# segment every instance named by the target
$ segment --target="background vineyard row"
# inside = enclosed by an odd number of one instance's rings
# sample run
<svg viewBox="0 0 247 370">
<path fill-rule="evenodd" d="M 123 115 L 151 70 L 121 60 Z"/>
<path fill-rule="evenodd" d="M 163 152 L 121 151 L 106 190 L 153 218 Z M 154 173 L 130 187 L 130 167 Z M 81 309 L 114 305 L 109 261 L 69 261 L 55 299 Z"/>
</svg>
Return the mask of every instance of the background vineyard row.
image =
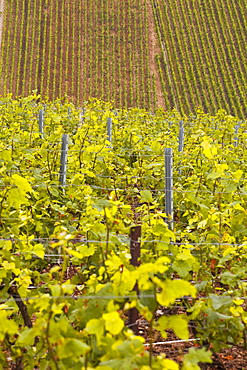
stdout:
<svg viewBox="0 0 247 370">
<path fill-rule="evenodd" d="M 136 106 L 151 110 L 159 106 L 168 109 L 176 108 L 182 113 L 188 114 L 199 107 L 212 114 L 222 107 L 235 116 L 242 118 L 246 117 L 246 63 L 245 59 L 247 34 L 245 17 L 246 1 L 240 0 L 233 2 L 220 0 L 207 2 L 187 0 L 166 1 L 154 0 L 117 1 L 109 0 L 88 1 L 62 0 L 59 7 L 57 1 L 45 0 L 19 1 L 17 5 L 11 0 L 5 4 L 1 59 L 1 90 L 3 94 L 10 92 L 15 96 L 32 94 L 33 89 L 52 99 L 65 94 L 77 105 L 81 105 L 90 97 L 95 97 L 106 101 L 113 100 L 118 107 Z"/>
</svg>

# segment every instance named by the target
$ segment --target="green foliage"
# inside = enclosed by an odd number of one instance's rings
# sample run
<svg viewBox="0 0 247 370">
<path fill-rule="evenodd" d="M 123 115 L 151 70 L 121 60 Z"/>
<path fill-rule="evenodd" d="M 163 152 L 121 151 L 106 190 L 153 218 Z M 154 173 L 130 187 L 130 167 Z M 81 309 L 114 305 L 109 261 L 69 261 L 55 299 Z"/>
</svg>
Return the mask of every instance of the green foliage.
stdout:
<svg viewBox="0 0 247 370">
<path fill-rule="evenodd" d="M 210 363 L 212 362 L 211 358 L 211 354 L 210 351 L 206 351 L 204 348 L 200 349 L 196 349 L 192 348 L 188 351 L 190 352 L 184 356 L 184 360 L 182 368 L 182 370 L 200 370 L 200 367 L 196 364 L 198 364 L 198 362 L 206 363 Z"/>
<path fill-rule="evenodd" d="M 214 350 L 237 343 L 245 346 L 247 318 L 244 301 L 240 298 L 246 295 L 246 201 L 246 168 L 243 160 L 247 133 L 240 129 L 238 147 L 232 145 L 235 120 L 221 112 L 215 117 L 211 118 L 200 111 L 197 117 L 183 117 L 187 133 L 183 156 L 177 153 L 178 124 L 181 118 L 177 113 L 158 111 L 155 116 L 137 109 L 122 111 L 115 117 L 111 106 L 95 100 L 87 105 L 83 124 L 79 124 L 79 114 L 73 105 L 61 105 L 57 102 L 47 104 L 45 114 L 46 122 L 43 139 L 38 133 L 37 113 L 42 105 L 34 103 L 35 97 L 19 102 L 7 97 L 0 106 L 0 115 L 8 124 L 1 130 L 0 155 L 0 262 L 1 298 L 4 303 L 0 308 L 1 319 L 0 338 L 2 349 L 0 363 L 4 367 L 7 360 L 3 353 L 10 353 L 13 361 L 20 357 L 27 369 L 39 368 L 111 369 L 120 368 L 137 369 L 177 369 L 178 365 L 162 356 L 153 357 L 144 349 L 143 338 L 134 335 L 126 325 L 127 312 L 134 306 L 148 322 L 151 329 L 158 330 L 164 339 L 171 328 L 179 339 L 189 338 L 188 325 L 192 319 L 196 324 L 199 339 L 212 345 Z M 165 221 L 164 198 L 164 147 L 174 147 L 174 231 L 169 230 Z M 130 263 L 130 228 L 137 224 L 142 225 L 140 264 L 134 267 Z M 69 150 L 66 188 L 62 188 L 59 182 L 61 139 L 62 133 L 69 133 Z M 170 315 L 156 319 L 157 307 L 171 308 L 175 303 L 186 306 L 189 315 Z M 210 355 L 200 350 L 186 355 L 183 366 L 196 368 L 198 362 L 208 361 Z M 20 295 L 32 320 L 32 326 L 27 327 L 14 297 L 15 291 Z M 113 140 L 110 149 L 107 141 L 106 117 L 113 117 Z M 66 121 L 68 106 L 71 110 L 71 120 Z M 137 283 L 140 293 L 139 297 L 134 289 Z M 212 130 L 212 124 L 217 125 L 217 130 Z"/>
</svg>

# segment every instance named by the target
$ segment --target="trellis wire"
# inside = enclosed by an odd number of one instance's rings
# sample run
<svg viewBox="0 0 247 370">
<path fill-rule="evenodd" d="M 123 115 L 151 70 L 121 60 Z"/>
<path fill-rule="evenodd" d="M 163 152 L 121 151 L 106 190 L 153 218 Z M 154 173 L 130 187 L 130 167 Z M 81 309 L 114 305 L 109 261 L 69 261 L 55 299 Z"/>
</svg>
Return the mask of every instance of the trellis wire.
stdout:
<svg viewBox="0 0 247 370">
<path fill-rule="evenodd" d="M 94 189 L 99 190 L 106 190 L 112 192 L 112 191 L 133 192 L 137 194 L 134 196 L 140 195 L 139 192 L 142 191 L 150 191 L 154 193 L 157 192 L 164 192 L 165 188 L 153 189 L 148 188 L 150 189 L 136 187 L 135 189 L 127 188 L 108 188 L 90 184 L 66 184 L 62 186 L 65 187 L 83 187 L 88 186 Z M 177 188 L 172 188 L 172 193 L 190 193 L 195 194 L 196 192 L 201 193 L 207 193 L 212 194 L 213 197 L 216 194 L 230 194 L 235 195 L 233 194 L 242 195 L 247 195 L 247 192 L 236 191 L 234 192 L 222 192 L 201 190 L 195 189 L 194 191 L 180 190 L 175 189 Z M 44 188 L 55 187 L 59 187 L 62 185 L 56 184 L 46 184 L 42 185 L 31 185 L 32 188 Z M 15 185 L 1 185 L 0 183 L 0 188 L 11 187 L 18 187 Z"/>
<path fill-rule="evenodd" d="M 143 150 L 134 148 L 117 148 L 117 152 L 125 151 L 131 153 L 126 153 L 122 155 L 126 156 L 133 156 L 133 154 L 138 155 L 138 157 L 163 157 L 162 150 L 160 151 L 152 151 L 152 154 L 139 154 L 142 152 L 147 152 L 147 150 Z M 17 147 L 13 149 L 16 150 L 21 151 L 21 150 L 30 152 L 31 151 L 36 151 L 34 152 L 43 151 L 53 152 L 59 150 L 59 148 L 55 149 L 43 148 L 38 147 L 36 148 L 25 148 Z M 193 157 L 187 153 L 186 152 L 186 157 L 188 157 L 193 160 L 201 160 L 201 159 L 209 161 L 215 161 L 215 158 L 219 158 L 220 156 L 221 155 L 216 155 L 215 154 L 213 158 L 208 158 L 203 155 L 204 154 L 197 154 L 199 155 Z M 100 152 L 98 151 L 89 151 L 86 149 L 82 150 L 78 149 L 72 149 L 71 148 L 70 153 L 80 153 L 97 154 Z M 245 161 L 245 158 L 240 158 L 240 160 L 238 156 L 238 159 L 234 160 L 227 160 L 222 163 L 239 163 Z M 181 159 L 182 159 L 186 158 L 180 153 L 182 152 L 178 152 L 177 157 L 180 163 Z M 49 143 L 49 141 L 48 144 L 53 145 L 55 144 L 59 146 L 60 142 L 55 143 L 51 142 Z M 118 153 L 116 153 L 120 156 L 122 154 Z M 107 145 L 105 148 L 107 149 Z M 230 152 L 229 155 L 230 157 Z M 232 158 L 232 153 L 231 156 Z"/>
<path fill-rule="evenodd" d="M 238 247 L 239 246 L 246 246 L 247 248 L 247 242 L 238 244 L 239 243 L 235 243 L 213 242 L 198 242 L 198 243 L 186 241 L 184 242 L 177 242 L 158 240 L 153 239 L 149 240 L 141 240 L 141 243 L 154 243 L 154 242 L 173 245 L 194 246 L 206 245 L 221 246 L 221 245 L 226 246 Z M 54 238 L 34 238 L 29 240 L 14 238 L 0 238 L 0 241 L 19 241 L 26 242 L 47 241 L 51 241 L 58 242 L 58 239 Z M 73 238 L 67 241 L 72 241 L 84 243 L 116 243 L 116 241 L 106 240 L 94 240 L 79 238 Z M 125 239 L 127 240 L 122 243 L 128 242 L 130 241 L 130 237 Z M 50 221 L 62 221 L 58 219 L 53 220 L 53 219 Z M 12 220 L 12 218 L 8 218 L 8 220 Z M 16 220 L 20 220 L 17 217 Z M 75 220 L 76 222 L 79 220 Z M 119 242 L 121 242 L 120 239 Z"/>
<path fill-rule="evenodd" d="M 16 298 L 17 299 L 5 298 L 0 298 L 0 302 L 3 303 L 7 301 L 9 302 L 24 301 L 29 301 L 33 300 L 33 301 L 41 299 L 59 299 L 66 300 L 64 299 L 81 300 L 95 300 L 97 299 L 108 300 L 115 299 L 113 300 L 122 299 L 129 299 L 136 300 L 139 298 L 135 295 L 119 295 L 121 296 L 113 295 L 99 295 L 93 296 L 89 295 L 79 296 L 81 295 L 73 296 L 64 295 L 58 296 L 51 296 L 46 294 L 48 293 L 44 293 L 45 295 L 37 297 L 34 296 L 30 297 L 24 297 L 20 299 Z M 198 300 L 196 301 L 201 300 L 206 301 L 212 299 L 209 297 L 200 297 L 194 298 L 190 296 L 188 297 L 186 296 L 179 299 L 175 299 L 175 302 L 180 302 L 184 300 L 190 300 L 188 301 Z M 242 300 L 246 301 L 247 297 L 229 296 L 217 295 L 219 299 L 223 298 L 225 299 L 226 298 L 236 300 Z M 141 298 L 154 298 L 154 295 L 150 295 L 148 294 L 146 295 L 142 295 Z M 44 288 L 44 286 L 42 286 L 38 288 Z M 75 287 L 76 289 L 76 284 Z"/>
<path fill-rule="evenodd" d="M 197 341 L 201 340 L 201 338 L 193 338 L 195 339 L 190 339 L 178 340 L 168 341 L 160 342 L 156 342 L 151 344 L 149 343 L 145 343 L 144 346 L 148 346 L 153 345 L 151 346 L 158 345 L 165 345 L 169 344 L 182 343 L 188 342 Z"/>
</svg>

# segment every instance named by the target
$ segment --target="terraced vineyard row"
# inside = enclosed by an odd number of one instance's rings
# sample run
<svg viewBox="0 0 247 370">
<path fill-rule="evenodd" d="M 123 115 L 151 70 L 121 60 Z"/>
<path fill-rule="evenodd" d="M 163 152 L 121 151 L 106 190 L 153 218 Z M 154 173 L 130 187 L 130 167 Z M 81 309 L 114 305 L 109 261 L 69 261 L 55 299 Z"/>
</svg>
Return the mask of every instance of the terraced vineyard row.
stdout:
<svg viewBox="0 0 247 370">
<path fill-rule="evenodd" d="M 247 51 L 247 26 L 245 16 L 247 10 L 246 1 L 238 0 L 234 2 L 221 0 L 213 1 L 172 0 L 164 2 L 160 0 L 152 0 L 153 11 L 162 52 L 157 58 L 157 63 L 159 67 L 161 81 L 168 73 L 169 77 L 168 91 L 169 90 L 170 107 L 179 107 L 180 111 L 189 112 L 200 106 L 207 112 L 215 112 L 220 108 L 227 109 L 231 114 L 241 117 L 246 116 L 246 96 L 247 80 L 246 76 L 247 68 L 245 55 Z M 165 95 L 167 88 L 163 83 L 163 90 Z"/>
<path fill-rule="evenodd" d="M 149 39 L 148 2 L 143 0 L 124 1 L 100 0 L 94 1 L 90 0 L 82 1 L 71 0 L 67 1 L 44 0 L 18 1 L 11 0 L 6 2 L 4 17 L 4 27 L 2 45 L 2 58 L 1 93 L 11 92 L 16 96 L 30 94 L 34 89 L 52 99 L 67 94 L 74 103 L 81 104 L 90 97 L 102 98 L 107 101 L 113 99 L 118 106 L 139 106 L 152 109 L 156 106 L 156 88 L 154 76 L 154 72 L 150 70 L 150 63 L 156 64 L 149 52 Z"/>
<path fill-rule="evenodd" d="M 181 112 L 189 113 L 200 106 L 207 112 L 214 113 L 220 108 L 224 108 L 230 113 L 241 118 L 246 117 L 246 91 L 247 85 L 245 56 L 247 51 L 247 23 L 245 19 L 246 1 L 238 0 L 233 4 L 228 0 L 207 1 L 177 0 L 173 1 L 151 0 L 118 1 L 112 0 L 61 1 L 59 5 L 56 0 L 20 0 L 17 5 L 14 0 L 8 0 L 5 7 L 1 65 L 1 90 L 3 94 L 10 92 L 16 95 L 26 95 L 36 90 L 51 99 L 66 94 L 79 106 L 90 97 L 100 98 L 106 101 L 114 100 L 118 107 L 136 106 L 151 109 L 161 106 L 167 109 L 175 108 Z"/>
</svg>

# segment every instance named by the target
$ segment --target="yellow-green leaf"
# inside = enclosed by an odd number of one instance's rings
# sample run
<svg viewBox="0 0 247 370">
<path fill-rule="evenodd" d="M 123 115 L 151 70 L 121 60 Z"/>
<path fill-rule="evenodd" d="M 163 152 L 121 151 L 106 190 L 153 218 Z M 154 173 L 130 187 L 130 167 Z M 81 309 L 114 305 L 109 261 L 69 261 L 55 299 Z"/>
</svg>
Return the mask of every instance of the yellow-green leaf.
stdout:
<svg viewBox="0 0 247 370">
<path fill-rule="evenodd" d="M 85 330 L 90 334 L 95 334 L 98 341 L 100 340 L 104 333 L 104 321 L 101 317 L 100 319 L 93 319 L 89 320 L 86 326 Z"/>
<path fill-rule="evenodd" d="M 120 318 L 118 313 L 116 312 L 113 312 L 109 313 L 103 314 L 103 318 L 105 321 L 105 326 L 106 330 L 110 332 L 111 334 L 116 335 L 120 333 L 124 326 L 124 323 L 122 319 Z"/>
<path fill-rule="evenodd" d="M 170 329 L 174 330 L 175 335 L 181 339 L 188 339 L 189 337 L 188 325 L 187 320 L 186 320 L 181 316 L 183 315 L 174 315 L 170 316 L 163 316 L 159 318 L 158 323 L 160 329 L 163 336 L 166 338 L 166 335 L 165 330 Z"/>
<path fill-rule="evenodd" d="M 176 299 L 180 298 L 184 296 L 188 296 L 195 297 L 196 295 L 196 288 L 193 286 L 188 282 L 184 280 L 167 280 L 163 283 L 161 283 L 162 291 L 159 293 L 157 293 L 157 299 L 160 304 L 164 306 L 169 306 L 169 305 L 174 303 Z"/>
</svg>

